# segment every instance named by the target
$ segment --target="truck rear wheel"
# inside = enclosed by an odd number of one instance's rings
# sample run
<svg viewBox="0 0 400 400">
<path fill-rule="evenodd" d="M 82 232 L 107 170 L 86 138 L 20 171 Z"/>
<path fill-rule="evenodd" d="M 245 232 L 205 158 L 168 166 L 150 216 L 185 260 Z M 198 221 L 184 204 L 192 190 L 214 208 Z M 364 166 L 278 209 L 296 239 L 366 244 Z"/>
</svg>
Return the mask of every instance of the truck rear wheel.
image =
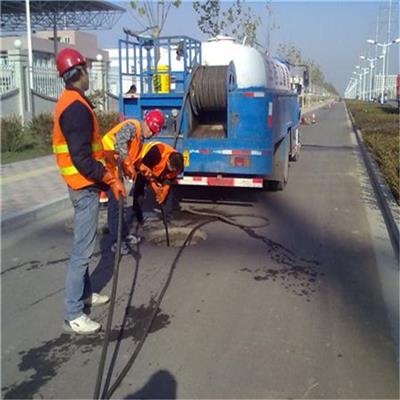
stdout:
<svg viewBox="0 0 400 400">
<path fill-rule="evenodd" d="M 286 185 L 288 180 L 289 160 L 289 133 L 277 146 L 274 153 L 273 168 L 273 175 L 269 176 L 265 183 L 265 187 L 269 189 L 274 191 L 278 191 L 283 190 Z"/>
</svg>

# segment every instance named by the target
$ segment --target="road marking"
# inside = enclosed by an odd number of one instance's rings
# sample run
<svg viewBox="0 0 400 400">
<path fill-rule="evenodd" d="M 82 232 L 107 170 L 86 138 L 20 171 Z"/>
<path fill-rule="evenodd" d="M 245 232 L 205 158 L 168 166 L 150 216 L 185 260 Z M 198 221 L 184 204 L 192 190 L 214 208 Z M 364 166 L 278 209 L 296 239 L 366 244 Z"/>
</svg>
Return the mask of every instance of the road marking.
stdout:
<svg viewBox="0 0 400 400">
<path fill-rule="evenodd" d="M 57 168 L 54 166 L 50 166 L 46 167 L 29 171 L 20 173 L 12 176 L 6 177 L 1 176 L 1 185 L 5 184 L 12 183 L 32 177 L 37 175 L 41 175 L 46 172 L 52 171 L 56 172 Z"/>
</svg>

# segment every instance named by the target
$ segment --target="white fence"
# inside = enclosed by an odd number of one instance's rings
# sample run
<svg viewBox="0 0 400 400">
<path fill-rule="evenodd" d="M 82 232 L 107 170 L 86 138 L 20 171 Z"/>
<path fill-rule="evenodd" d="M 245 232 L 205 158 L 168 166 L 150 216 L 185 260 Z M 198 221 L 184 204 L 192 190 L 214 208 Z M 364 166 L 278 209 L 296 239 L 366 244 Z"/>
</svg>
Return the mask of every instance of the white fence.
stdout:
<svg viewBox="0 0 400 400">
<path fill-rule="evenodd" d="M 2 116 L 12 113 L 18 114 L 22 116 L 23 120 L 29 120 L 35 113 L 46 112 L 54 109 L 54 105 L 64 89 L 64 82 L 58 75 L 54 62 L 39 63 L 35 61 L 30 72 L 28 65 L 28 59 L 27 54 L 19 51 L 15 51 L 8 57 L 0 57 L 0 96 Z M 117 97 L 119 92 L 119 79 L 115 74 L 109 75 L 107 68 L 107 64 L 101 61 L 92 63 L 92 68 L 88 69 L 90 86 L 87 95 L 102 93 L 102 100 L 97 104 L 100 110 L 110 110 L 117 111 L 118 107 Z"/>
<path fill-rule="evenodd" d="M 11 64 L 4 61 L 4 59 L 0 59 L 0 94 L 4 94 L 8 92 L 17 88 L 16 81 L 15 66 L 12 62 Z"/>
<path fill-rule="evenodd" d="M 42 66 L 44 65 L 34 65 L 33 68 L 32 79 L 33 77 L 33 90 L 43 96 L 56 99 L 60 96 L 64 88 L 63 80 L 59 77 L 54 65 Z"/>
<path fill-rule="evenodd" d="M 64 88 L 64 81 L 59 77 L 54 64 L 34 63 L 32 70 L 33 90 L 40 95 L 56 99 L 60 96 Z M 110 91 L 113 95 L 118 95 L 118 89 L 119 83 L 118 76 L 114 74 L 110 75 L 99 68 L 88 69 L 90 85 L 88 93 L 90 94 L 97 90 L 101 90 Z M 0 59 L 0 94 L 4 94 L 18 87 L 16 80 L 15 64 L 12 62 L 5 62 L 4 59 Z"/>
</svg>

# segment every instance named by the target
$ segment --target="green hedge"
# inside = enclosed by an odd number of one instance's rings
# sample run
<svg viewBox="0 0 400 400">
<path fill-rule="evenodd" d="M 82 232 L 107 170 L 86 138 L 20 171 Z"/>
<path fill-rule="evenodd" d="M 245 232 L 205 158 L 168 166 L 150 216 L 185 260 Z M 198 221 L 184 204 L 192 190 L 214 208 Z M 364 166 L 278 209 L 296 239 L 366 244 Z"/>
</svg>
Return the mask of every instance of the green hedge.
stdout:
<svg viewBox="0 0 400 400">
<path fill-rule="evenodd" d="M 97 117 L 99 125 L 101 135 L 103 136 L 104 134 L 117 124 L 119 123 L 119 113 L 115 112 L 96 112 Z"/>
<path fill-rule="evenodd" d="M 23 125 L 21 117 L 17 115 L 9 115 L 1 118 L 1 153 L 12 153 L 25 152 L 29 150 L 30 158 L 35 158 L 35 148 L 38 157 L 47 153 L 51 153 L 52 135 L 54 121 L 53 113 L 41 113 L 36 116 L 30 121 Z M 103 136 L 109 130 L 119 122 L 119 114 L 116 112 L 98 112 L 97 115 L 100 131 Z"/>
<path fill-rule="evenodd" d="M 26 129 L 28 133 L 33 139 L 35 142 L 35 147 L 42 148 L 42 149 L 51 148 L 52 144 L 52 134 L 54 122 L 54 118 L 52 113 L 42 113 L 32 118 L 33 119 L 26 124 Z"/>
<path fill-rule="evenodd" d="M 399 109 L 394 107 L 385 106 L 375 103 L 370 103 L 359 101 L 346 101 L 347 106 L 354 118 L 356 126 L 362 131 L 364 139 L 375 160 L 378 164 L 397 202 L 399 203 L 399 177 L 400 173 L 399 160 L 400 139 L 399 138 Z"/>
<path fill-rule="evenodd" d="M 25 128 L 23 124 L 20 116 L 12 114 L 8 116 L 1 119 L 1 152 L 17 152 L 33 146 L 32 139 L 27 137 Z"/>
</svg>

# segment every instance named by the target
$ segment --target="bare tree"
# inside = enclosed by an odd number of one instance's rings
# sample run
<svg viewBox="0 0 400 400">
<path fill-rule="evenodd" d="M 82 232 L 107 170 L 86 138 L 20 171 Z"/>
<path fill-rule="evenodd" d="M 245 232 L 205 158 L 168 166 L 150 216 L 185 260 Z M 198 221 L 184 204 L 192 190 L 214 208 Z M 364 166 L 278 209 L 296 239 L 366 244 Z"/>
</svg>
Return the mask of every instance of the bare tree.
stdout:
<svg viewBox="0 0 400 400">
<path fill-rule="evenodd" d="M 203 2 L 197 1 L 193 1 L 193 8 L 199 16 L 198 25 L 202 32 L 211 36 L 215 36 L 223 34 L 235 37 L 240 41 L 245 40 L 247 44 L 254 46 L 257 42 L 257 28 L 261 23 L 261 18 L 253 13 L 251 7 L 244 5 L 244 1 L 236 0 L 226 9 L 222 10 L 221 5 L 221 1 L 217 0 L 208 0 Z"/>
<path fill-rule="evenodd" d="M 325 77 L 322 71 L 320 66 L 314 61 L 310 59 L 304 60 L 300 51 L 292 44 L 280 44 L 277 51 L 277 55 L 292 65 L 296 65 L 307 66 L 308 71 L 310 80 L 312 84 L 323 87 L 329 92 L 337 94 L 337 91 L 334 87 L 332 83 L 326 82 Z"/>
<path fill-rule="evenodd" d="M 280 44 L 278 47 L 277 51 L 277 55 L 281 58 L 293 65 L 305 64 L 302 57 L 300 50 L 296 48 L 293 44 Z"/>
<path fill-rule="evenodd" d="M 152 1 L 149 0 L 145 1 L 132 0 L 130 3 L 133 11 L 133 15 L 135 19 L 141 26 L 144 30 L 142 31 L 150 31 L 152 37 L 159 37 L 164 27 L 169 13 L 172 7 L 178 8 L 182 2 L 181 0 L 167 1 L 162 0 Z"/>
</svg>

